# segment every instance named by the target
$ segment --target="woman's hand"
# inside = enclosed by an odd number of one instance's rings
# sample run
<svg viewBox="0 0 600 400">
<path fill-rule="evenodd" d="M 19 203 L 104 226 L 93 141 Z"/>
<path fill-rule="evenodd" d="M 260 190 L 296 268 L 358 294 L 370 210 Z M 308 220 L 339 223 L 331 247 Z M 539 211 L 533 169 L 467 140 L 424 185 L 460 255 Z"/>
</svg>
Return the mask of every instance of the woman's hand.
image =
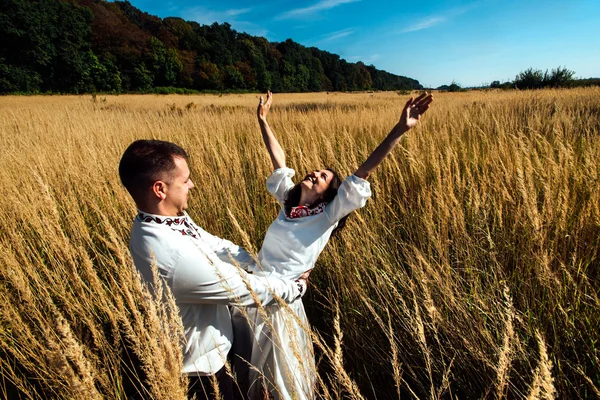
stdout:
<svg viewBox="0 0 600 400">
<path fill-rule="evenodd" d="M 410 98 L 407 102 L 403 110 L 401 115 L 400 120 L 397 126 L 401 131 L 403 133 L 407 131 L 413 127 L 418 123 L 420 116 L 424 114 L 433 100 L 433 96 L 425 92 L 416 98 L 417 99 Z"/>
<path fill-rule="evenodd" d="M 258 116 L 259 121 L 266 121 L 266 118 L 269 112 L 272 102 L 272 92 L 268 91 L 267 93 L 267 97 L 266 102 L 263 101 L 263 97 L 261 95 L 257 111 L 257 118 Z"/>
<path fill-rule="evenodd" d="M 261 131 L 264 143 L 269 153 L 274 169 L 276 170 L 285 166 L 285 154 L 281 146 L 272 131 L 267 121 L 267 117 L 272 103 L 272 93 L 268 90 L 266 102 L 261 95 L 260 100 L 257 110 L 258 123 Z"/>
<path fill-rule="evenodd" d="M 356 171 L 354 175 L 363 179 L 367 179 L 371 173 L 387 156 L 398 143 L 402 135 L 417 124 L 419 119 L 426 111 L 433 100 L 433 95 L 424 93 L 415 99 L 411 98 L 407 102 L 403 110 L 399 121 L 394 127 L 383 141 L 373 152 L 367 159 Z"/>
</svg>

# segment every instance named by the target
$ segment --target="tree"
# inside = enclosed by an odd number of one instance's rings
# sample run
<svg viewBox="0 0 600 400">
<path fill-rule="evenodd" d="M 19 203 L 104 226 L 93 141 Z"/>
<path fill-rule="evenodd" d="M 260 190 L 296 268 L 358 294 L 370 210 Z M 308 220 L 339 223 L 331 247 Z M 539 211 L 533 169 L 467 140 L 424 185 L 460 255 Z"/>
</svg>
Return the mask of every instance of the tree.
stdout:
<svg viewBox="0 0 600 400">
<path fill-rule="evenodd" d="M 308 90 L 314 92 L 320 91 L 326 89 L 327 83 L 327 79 L 324 73 L 323 67 L 321 61 L 316 57 L 311 57 L 310 75 L 308 85 Z"/>
<path fill-rule="evenodd" d="M 39 92 L 42 82 L 41 76 L 36 72 L 26 68 L 8 64 L 7 65 L 4 59 L 0 59 L 0 93 L 11 93 L 16 92 L 35 93 Z"/>
<path fill-rule="evenodd" d="M 181 62 L 178 58 L 176 50 L 171 48 L 167 50 L 164 45 L 159 39 L 152 37 L 150 40 L 150 69 L 153 73 L 153 81 L 155 86 L 171 86 L 175 84 L 179 74 L 183 71 L 183 66 Z"/>
<path fill-rule="evenodd" d="M 151 71 L 149 71 L 143 63 L 141 63 L 134 68 L 134 73 L 132 77 L 131 85 L 131 89 L 136 90 L 145 91 L 149 90 L 152 86 L 153 82 L 153 76 Z"/>
<path fill-rule="evenodd" d="M 449 85 L 448 90 L 450 92 L 458 92 L 462 91 L 462 87 L 456 82 L 454 81 Z"/>
<path fill-rule="evenodd" d="M 552 70 L 551 73 L 546 80 L 546 86 L 557 87 L 568 87 L 573 85 L 575 72 L 567 69 L 566 67 L 558 67 Z"/>
<path fill-rule="evenodd" d="M 91 87 L 89 58 L 90 46 L 90 23 L 92 15 L 89 9 L 68 2 L 48 0 L 41 0 L 34 2 L 26 0 L 3 0 L 0 15 L 0 37 L 2 37 L 0 48 L 0 56 L 3 60 L 4 68 L 3 87 L 27 91 L 31 90 L 35 91 L 78 92 L 87 90 Z M 25 77 L 30 74 L 31 80 Z"/>
<path fill-rule="evenodd" d="M 256 89 L 256 79 L 252 67 L 246 62 L 239 61 L 235 63 L 235 67 L 242 77 L 244 82 L 242 87 L 249 89 Z"/>
<path fill-rule="evenodd" d="M 88 53 L 90 68 L 90 77 L 93 87 L 88 91 L 116 92 L 120 92 L 122 87 L 122 82 L 119 70 L 116 67 L 109 59 L 102 63 L 91 51 Z"/>
<path fill-rule="evenodd" d="M 545 87 L 552 87 L 556 88 L 563 87 L 569 87 L 574 85 L 574 78 L 575 72 L 570 70 L 565 67 L 558 67 L 549 72 L 530 68 L 518 74 L 515 79 L 514 84 L 518 89 L 537 89 Z"/>
<path fill-rule="evenodd" d="M 457 92 L 464 91 L 461 86 L 457 82 L 453 81 L 450 85 L 443 85 L 438 87 L 437 90 L 444 91 L 453 92 Z"/>
<path fill-rule="evenodd" d="M 150 53 L 149 43 L 152 35 L 139 26 L 153 26 L 157 23 L 144 22 L 141 15 L 138 19 L 137 14 L 129 6 L 123 5 L 119 2 L 109 2 L 93 0 L 75 0 L 80 4 L 91 10 L 93 14 L 93 18 L 91 22 L 91 44 L 94 54 L 98 55 L 99 59 L 103 62 L 109 59 L 120 72 L 123 90 L 141 90 L 139 85 L 148 79 L 140 79 L 143 75 L 138 66 L 147 60 L 143 59 Z M 139 24 L 133 23 L 134 19 Z"/>
<path fill-rule="evenodd" d="M 372 83 L 372 79 L 369 71 L 366 67 L 361 61 L 357 63 L 358 74 L 356 78 L 356 82 L 359 90 L 366 90 L 371 89 Z"/>
<path fill-rule="evenodd" d="M 544 87 L 544 82 L 545 74 L 540 70 L 535 70 L 532 68 L 528 68 L 528 69 L 519 73 L 516 77 L 514 82 L 516 86 L 520 89 L 538 89 Z"/>
<path fill-rule="evenodd" d="M 224 67 L 225 79 L 225 83 L 228 88 L 232 88 L 237 89 L 244 88 L 244 78 L 240 71 L 233 66 L 229 65 Z"/>
<path fill-rule="evenodd" d="M 378 70 L 374 67 L 345 62 L 337 55 L 314 48 L 307 48 L 290 39 L 280 43 L 270 43 L 266 39 L 236 32 L 226 23 L 207 26 L 173 17 L 162 19 L 141 11 L 127 1 L 83 0 L 0 0 L 0 93 L 15 91 L 32 92 L 47 91 L 77 93 L 94 91 L 149 90 L 156 85 L 218 90 L 229 88 L 283 91 L 360 90 L 373 88 L 383 90 L 420 88 L 418 81 Z"/>
<path fill-rule="evenodd" d="M 223 89 L 223 74 L 220 70 L 217 65 L 208 61 L 204 61 L 199 64 L 199 76 L 198 85 L 200 89 L 214 89 L 219 90 Z"/>
</svg>

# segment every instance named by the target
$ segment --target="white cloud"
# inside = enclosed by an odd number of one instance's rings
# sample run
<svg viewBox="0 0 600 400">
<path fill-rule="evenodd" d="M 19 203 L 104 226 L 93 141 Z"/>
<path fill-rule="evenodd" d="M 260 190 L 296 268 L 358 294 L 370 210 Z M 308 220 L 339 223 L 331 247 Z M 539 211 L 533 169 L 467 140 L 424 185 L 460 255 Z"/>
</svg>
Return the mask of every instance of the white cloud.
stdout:
<svg viewBox="0 0 600 400">
<path fill-rule="evenodd" d="M 225 11 L 226 15 L 231 16 L 235 16 L 247 13 L 251 11 L 253 9 L 251 8 L 244 8 L 242 9 L 233 9 L 227 10 Z"/>
<path fill-rule="evenodd" d="M 354 33 L 356 31 L 352 28 L 348 28 L 341 30 L 332 32 L 312 38 L 303 42 L 311 46 L 314 46 L 337 40 L 338 39 L 348 36 Z"/>
<path fill-rule="evenodd" d="M 212 10 L 199 6 L 182 10 L 181 16 L 186 19 L 190 19 L 202 24 L 210 25 L 215 22 L 224 23 L 222 22 L 227 22 L 233 25 L 231 21 L 235 21 L 235 17 L 245 14 L 253 10 L 252 8 L 232 9 L 221 11 Z"/>
<path fill-rule="evenodd" d="M 355 62 L 362 61 L 365 65 L 369 65 L 380 58 L 380 54 L 372 54 L 374 55 L 366 56 L 353 56 L 347 57 L 348 61 Z"/>
<path fill-rule="evenodd" d="M 293 9 L 289 11 L 283 13 L 276 17 L 277 20 L 286 19 L 303 18 L 311 15 L 317 12 L 327 10 L 344 4 L 356 2 L 362 0 L 322 0 L 317 3 L 311 6 L 302 8 Z"/>
<path fill-rule="evenodd" d="M 434 26 L 446 21 L 446 17 L 430 17 L 404 29 L 400 32 L 404 33 L 416 31 L 426 29 Z"/>
<path fill-rule="evenodd" d="M 246 21 L 234 21 L 230 23 L 234 29 L 241 32 L 245 32 L 249 34 L 254 36 L 267 37 L 269 31 L 262 26 L 258 24 L 252 22 Z"/>
<path fill-rule="evenodd" d="M 167 5 L 167 9 L 172 12 L 175 11 L 176 11 L 180 8 L 171 1 L 168 1 L 166 5 Z"/>
<path fill-rule="evenodd" d="M 348 28 L 343 30 L 342 30 L 329 33 L 330 34 L 323 35 L 322 39 L 319 40 L 319 42 L 326 42 L 335 40 L 344 37 L 348 36 L 354 33 L 355 32 L 352 28 Z"/>
<path fill-rule="evenodd" d="M 369 65 L 371 64 L 380 58 L 380 55 L 378 54 L 374 54 L 372 55 L 367 57 L 361 60 L 364 64 Z"/>
<path fill-rule="evenodd" d="M 478 5 L 476 3 L 472 3 L 465 6 L 457 8 L 452 9 L 445 12 L 444 15 L 437 15 L 431 16 L 420 21 L 400 31 L 400 33 L 406 33 L 430 28 L 445 22 L 453 18 L 461 15 L 469 11 Z"/>
<path fill-rule="evenodd" d="M 199 6 L 182 10 L 181 17 L 188 20 L 192 20 L 204 25 L 210 25 L 215 22 L 222 23 L 226 22 L 230 24 L 232 28 L 238 31 L 247 33 L 256 36 L 261 36 L 266 37 L 269 32 L 264 27 L 252 22 L 237 19 L 237 17 L 251 12 L 254 8 L 248 8 L 232 9 L 221 11 L 213 10 Z"/>
</svg>

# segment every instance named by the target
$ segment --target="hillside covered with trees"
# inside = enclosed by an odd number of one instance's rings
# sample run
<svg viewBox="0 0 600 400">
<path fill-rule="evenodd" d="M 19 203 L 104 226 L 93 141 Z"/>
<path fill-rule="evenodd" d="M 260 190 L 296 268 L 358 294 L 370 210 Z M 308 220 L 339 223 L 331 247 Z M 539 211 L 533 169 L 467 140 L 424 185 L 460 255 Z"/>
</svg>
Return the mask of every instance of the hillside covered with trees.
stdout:
<svg viewBox="0 0 600 400">
<path fill-rule="evenodd" d="M 227 23 L 207 25 L 172 17 L 162 19 L 139 10 L 126 1 L 109 2 L 102 0 L 0 0 L 0 93 L 68 93 L 152 91 L 165 87 L 186 90 L 235 90 L 264 91 L 268 89 L 279 92 L 373 90 L 405 90 L 423 88 L 417 80 L 392 74 L 361 63 L 349 63 L 334 54 L 312 47 L 308 48 L 289 39 L 280 43 L 272 43 L 263 38 L 237 32 Z"/>
</svg>

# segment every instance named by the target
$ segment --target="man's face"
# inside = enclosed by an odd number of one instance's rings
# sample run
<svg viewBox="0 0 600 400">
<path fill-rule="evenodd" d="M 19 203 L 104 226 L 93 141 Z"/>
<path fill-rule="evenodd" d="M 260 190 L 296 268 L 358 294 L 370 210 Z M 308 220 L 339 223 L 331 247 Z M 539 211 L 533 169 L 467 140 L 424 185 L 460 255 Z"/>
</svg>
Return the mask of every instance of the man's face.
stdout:
<svg viewBox="0 0 600 400">
<path fill-rule="evenodd" d="M 164 181 L 166 185 L 165 194 L 166 192 L 166 197 L 163 201 L 167 212 L 173 213 L 169 215 L 182 215 L 184 210 L 187 209 L 188 197 L 189 190 L 195 186 L 190 178 L 190 171 L 185 159 L 180 157 L 175 157 L 174 160 L 176 167 L 175 169 L 169 172 Z"/>
</svg>

